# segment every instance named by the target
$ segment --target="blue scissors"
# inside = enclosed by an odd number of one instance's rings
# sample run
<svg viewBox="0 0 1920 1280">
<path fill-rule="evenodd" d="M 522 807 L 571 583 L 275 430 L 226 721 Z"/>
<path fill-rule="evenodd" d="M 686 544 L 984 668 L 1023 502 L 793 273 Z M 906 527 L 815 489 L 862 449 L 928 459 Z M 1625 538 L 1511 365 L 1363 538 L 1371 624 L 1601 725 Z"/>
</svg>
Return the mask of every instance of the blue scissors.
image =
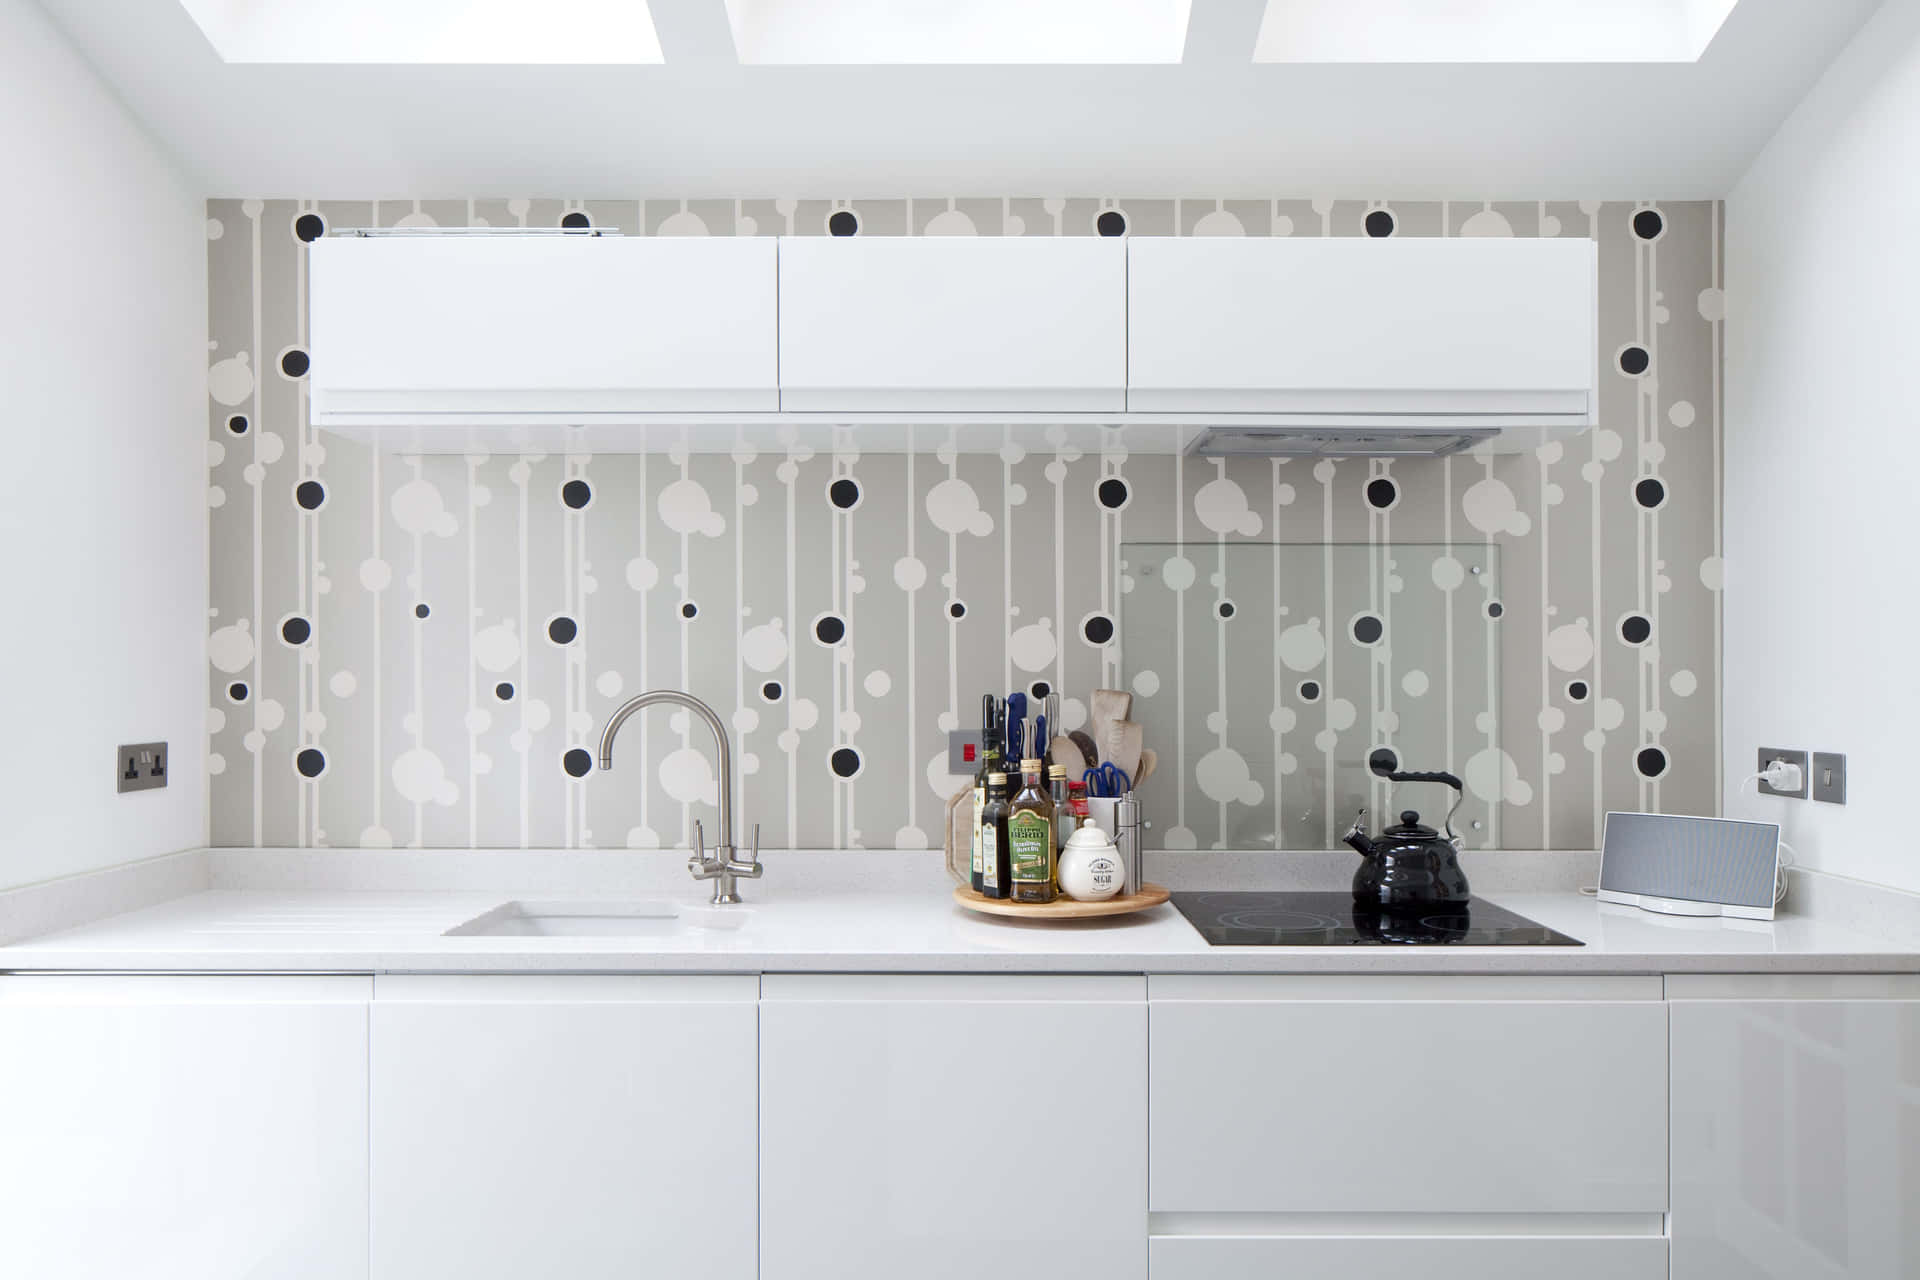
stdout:
<svg viewBox="0 0 1920 1280">
<path fill-rule="evenodd" d="M 1126 773 L 1109 762 L 1086 770 L 1082 776 L 1090 798 L 1119 798 L 1131 790 L 1131 783 Z"/>
</svg>

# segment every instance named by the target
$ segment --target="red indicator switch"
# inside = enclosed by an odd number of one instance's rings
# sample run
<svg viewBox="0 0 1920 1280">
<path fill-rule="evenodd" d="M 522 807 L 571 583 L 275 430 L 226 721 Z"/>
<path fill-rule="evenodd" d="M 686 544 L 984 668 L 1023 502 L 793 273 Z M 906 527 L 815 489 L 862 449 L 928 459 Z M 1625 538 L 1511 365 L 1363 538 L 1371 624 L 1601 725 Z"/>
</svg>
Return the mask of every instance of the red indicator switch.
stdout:
<svg viewBox="0 0 1920 1280">
<path fill-rule="evenodd" d="M 970 742 L 964 745 L 963 752 L 963 758 L 966 763 L 974 763 L 976 759 L 976 744 Z"/>
</svg>

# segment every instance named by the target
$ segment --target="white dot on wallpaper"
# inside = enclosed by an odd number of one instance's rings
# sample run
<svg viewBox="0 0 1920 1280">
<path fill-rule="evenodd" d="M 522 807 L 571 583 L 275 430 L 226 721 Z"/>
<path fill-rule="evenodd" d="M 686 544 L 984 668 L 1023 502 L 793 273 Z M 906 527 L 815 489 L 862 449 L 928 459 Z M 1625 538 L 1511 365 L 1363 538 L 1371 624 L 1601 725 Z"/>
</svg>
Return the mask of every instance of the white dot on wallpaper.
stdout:
<svg viewBox="0 0 1920 1280">
<path fill-rule="evenodd" d="M 509 739 L 511 747 L 517 752 L 523 755 L 529 750 L 531 743 L 531 735 L 525 728 L 514 730 Z"/>
<path fill-rule="evenodd" d="M 850 574 L 847 583 L 847 587 L 850 594 L 862 594 L 867 586 L 864 576 L 857 574 Z"/>
<path fill-rule="evenodd" d="M 1235 533 L 1249 537 L 1258 535 L 1263 527 L 1261 517 L 1250 508 L 1246 494 L 1239 484 L 1223 475 L 1202 486 L 1194 497 L 1194 508 L 1197 516 L 1208 529 L 1216 534 Z"/>
<path fill-rule="evenodd" d="M 993 532 L 994 524 L 991 516 L 981 509 L 976 492 L 967 482 L 956 477 L 950 477 L 933 486 L 926 495 L 925 506 L 928 517 L 937 528 L 949 535 L 966 533 L 983 538 Z"/>
<path fill-rule="evenodd" d="M 208 773 L 213 776 L 218 776 L 226 772 L 226 761 L 223 755 L 217 752 L 210 752 L 206 759 L 206 768 Z"/>
<path fill-rule="evenodd" d="M 1403 673 L 1401 680 L 1402 691 L 1409 697 L 1418 698 L 1424 696 L 1430 688 L 1429 676 L 1422 670 L 1414 669 Z"/>
<path fill-rule="evenodd" d="M 1004 464 L 1015 465 L 1024 460 L 1027 455 L 1026 449 L 1021 445 L 1008 441 L 999 448 L 998 455 Z"/>
<path fill-rule="evenodd" d="M 623 676 L 617 671 L 608 670 L 601 673 L 596 680 L 596 688 L 600 695 L 607 698 L 613 698 L 619 696 L 624 686 Z"/>
<path fill-rule="evenodd" d="M 1324 753 L 1334 750 L 1338 742 L 1338 736 L 1332 729 L 1323 729 L 1316 733 L 1314 740 L 1316 749 Z"/>
<path fill-rule="evenodd" d="M 1336 462 L 1324 458 L 1314 466 L 1312 474 L 1315 481 L 1324 486 L 1332 481 L 1337 471 Z"/>
<path fill-rule="evenodd" d="M 1294 222 L 1290 215 L 1284 214 L 1277 214 L 1270 219 L 1269 228 L 1269 234 L 1276 237 L 1283 237 L 1292 235 L 1295 228 Z"/>
<path fill-rule="evenodd" d="M 1318 667 L 1325 656 L 1326 646 L 1318 617 L 1301 624 L 1295 624 L 1284 629 L 1276 642 L 1277 654 L 1284 665 L 1292 671 L 1305 672 Z"/>
<path fill-rule="evenodd" d="M 231 357 L 215 362 L 208 370 L 208 390 L 212 399 L 224 406 L 233 407 L 240 405 L 252 394 L 254 377 L 247 352 L 241 352 Z"/>
<path fill-rule="evenodd" d="M 1525 806 L 1531 803 L 1533 793 L 1530 784 L 1520 778 L 1517 765 L 1505 751 L 1497 748 L 1485 748 L 1468 760 L 1463 778 L 1469 792 L 1484 802 Z"/>
<path fill-rule="evenodd" d="M 892 683 L 890 674 L 883 670 L 875 670 L 868 673 L 863 682 L 864 687 L 869 696 L 876 698 L 884 697 L 891 691 Z"/>
<path fill-rule="evenodd" d="M 421 733 L 421 722 L 419 714 L 413 711 L 409 711 L 402 717 L 402 730 L 406 735 L 417 736 Z"/>
<path fill-rule="evenodd" d="M 650 827 L 642 825 L 629 828 L 625 837 L 625 847 L 632 849 L 656 849 L 660 847 L 660 839 L 657 833 Z"/>
<path fill-rule="evenodd" d="M 663 789 L 670 798 L 679 803 L 717 804 L 718 785 L 706 753 L 691 747 L 682 747 L 669 752 L 658 765 L 658 779 Z"/>
<path fill-rule="evenodd" d="M 387 849 L 393 847 L 393 837 L 383 826 L 371 825 L 361 830 L 358 841 L 358 848 Z"/>
<path fill-rule="evenodd" d="M 408 229 L 425 229 L 434 228 L 439 225 L 433 217 L 421 210 L 416 209 L 396 220 L 393 225 L 397 228 Z"/>
<path fill-rule="evenodd" d="M 1028 492 L 1025 486 L 1019 483 L 1013 483 L 1006 487 L 1005 492 L 1008 504 L 1012 506 L 1022 506 L 1027 502 Z"/>
<path fill-rule="evenodd" d="M 225 230 L 224 224 L 218 219 L 209 217 L 205 222 L 205 230 L 206 238 L 210 241 L 218 241 L 224 236 Z"/>
<path fill-rule="evenodd" d="M 749 483 L 742 483 L 736 491 L 739 503 L 744 507 L 756 505 L 760 496 L 757 487 Z"/>
<path fill-rule="evenodd" d="M 224 444 L 217 440 L 208 440 L 207 445 L 207 464 L 209 468 L 218 467 L 225 460 L 226 452 Z"/>
<path fill-rule="evenodd" d="M 269 733 L 277 731 L 285 721 L 285 708 L 278 700 L 267 698 L 257 699 L 255 706 L 256 723 L 259 728 Z"/>
<path fill-rule="evenodd" d="M 790 650 L 781 619 L 776 618 L 749 629 L 741 636 L 740 647 L 741 660 L 750 668 L 761 673 L 773 672 L 784 663 Z"/>
<path fill-rule="evenodd" d="M 1720 556 L 1709 556 L 1701 561 L 1698 576 L 1703 586 L 1710 591 L 1718 591 L 1722 589 L 1724 578 L 1724 562 Z"/>
<path fill-rule="evenodd" d="M 583 566 L 583 574 L 580 580 L 580 589 L 583 594 L 589 595 L 597 593 L 598 587 L 598 581 L 596 577 L 584 572 L 585 566 Z"/>
<path fill-rule="evenodd" d="M 248 484 L 256 487 L 262 482 L 265 473 L 263 465 L 257 462 L 251 462 L 242 470 L 242 478 Z"/>
<path fill-rule="evenodd" d="M 1238 217 L 1230 211 L 1217 207 L 1197 220 L 1189 234 L 1198 237 L 1233 237 L 1245 235 L 1245 230 Z"/>
<path fill-rule="evenodd" d="M 1375 713 L 1374 718 L 1374 727 L 1377 732 L 1384 734 L 1394 734 L 1400 730 L 1401 722 L 1398 713 L 1390 710 L 1382 710 Z"/>
<path fill-rule="evenodd" d="M 1541 219 L 1539 226 L 1540 237 L 1549 238 L 1560 236 L 1562 229 L 1562 222 L 1557 215 L 1549 214 Z"/>
<path fill-rule="evenodd" d="M 1649 708 L 1642 713 L 1640 728 L 1646 734 L 1658 735 L 1664 732 L 1668 726 L 1668 717 L 1663 710 Z"/>
<path fill-rule="evenodd" d="M 1557 733 L 1565 727 L 1566 717 L 1564 711 L 1557 707 L 1550 706 L 1542 709 L 1539 713 L 1537 719 L 1538 726 L 1541 731 L 1548 734 Z"/>
<path fill-rule="evenodd" d="M 207 717 L 206 728 L 209 735 L 216 735 L 224 730 L 227 718 L 224 710 L 218 707 L 209 707 Z"/>
<path fill-rule="evenodd" d="M 1702 319 L 1712 322 L 1723 320 L 1725 316 L 1725 295 L 1721 289 L 1710 287 L 1700 291 L 1696 300 L 1697 310 Z"/>
<path fill-rule="evenodd" d="M 1624 445 L 1624 440 L 1620 433 L 1608 428 L 1596 428 L 1593 432 L 1591 441 L 1594 457 L 1603 462 L 1610 462 L 1620 458 Z"/>
<path fill-rule="evenodd" d="M 473 752 L 470 757 L 470 769 L 476 775 L 486 775 L 491 773 L 493 765 L 492 756 L 482 752 Z"/>
<path fill-rule="evenodd" d="M 480 630 L 473 639 L 473 654 L 475 662 L 484 670 L 495 673 L 506 672 L 518 662 L 521 650 L 519 640 L 511 625 L 501 622 Z"/>
<path fill-rule="evenodd" d="M 508 473 L 510 481 L 519 486 L 523 487 L 529 482 L 531 474 L 531 467 L 524 459 L 511 464 Z"/>
<path fill-rule="evenodd" d="M 1388 592 L 1396 594 L 1404 590 L 1404 581 L 1398 574 L 1389 574 L 1385 580 L 1384 584 Z M 1383 656 L 1391 652 L 1386 646 L 1382 646 L 1380 651 Z"/>
<path fill-rule="evenodd" d="M 1697 678 L 1691 670 L 1682 669 L 1673 673 L 1669 680 L 1669 686 L 1674 694 L 1681 697 L 1689 697 L 1696 692 L 1698 685 Z"/>
<path fill-rule="evenodd" d="M 1190 850 L 1197 847 L 1197 841 L 1194 833 L 1190 828 L 1183 826 L 1175 826 L 1167 830 L 1164 840 L 1164 848 L 1172 850 Z"/>
<path fill-rule="evenodd" d="M 1501 480 L 1487 477 L 1470 486 L 1462 498 L 1462 510 L 1470 524 L 1484 534 L 1508 534 L 1522 537 L 1530 531 L 1531 519 L 1519 510 L 1513 490 Z"/>
<path fill-rule="evenodd" d="M 1478 732 L 1484 734 L 1490 734 L 1494 732 L 1494 717 L 1490 711 L 1482 710 L 1475 715 L 1475 727 Z"/>
<path fill-rule="evenodd" d="M 1044 470 L 1044 474 L 1048 482 L 1057 486 L 1064 483 L 1067 473 L 1067 468 L 1064 462 L 1057 459 L 1048 463 Z"/>
<path fill-rule="evenodd" d="M 385 591 L 391 583 L 392 577 L 391 567 L 384 559 L 370 558 L 361 562 L 359 569 L 359 578 L 364 590 L 377 593 Z"/>
<path fill-rule="evenodd" d="M 794 461 L 790 459 L 779 464 L 776 469 L 776 477 L 781 483 L 790 486 L 796 482 L 798 475 L 798 467 Z"/>
<path fill-rule="evenodd" d="M 760 719 L 759 713 L 755 708 L 744 706 L 735 709 L 731 717 L 731 724 L 737 734 L 744 735 L 754 732 L 758 728 Z"/>
<path fill-rule="evenodd" d="M 1431 569 L 1431 578 L 1435 587 L 1443 591 L 1454 591 L 1464 582 L 1466 575 L 1463 563 L 1453 556 L 1442 556 L 1435 559 Z"/>
<path fill-rule="evenodd" d="M 1143 670 L 1136 673 L 1132 681 L 1132 688 L 1135 694 L 1144 698 L 1151 698 L 1157 694 L 1161 686 L 1160 676 L 1152 670 Z"/>
<path fill-rule="evenodd" d="M 1120 577 L 1119 582 L 1119 589 L 1122 594 L 1131 594 L 1135 588 L 1136 583 L 1132 575 L 1123 573 Z"/>
<path fill-rule="evenodd" d="M 316 710 L 310 710 L 303 713 L 301 720 L 301 727 L 303 732 L 308 735 L 317 737 L 325 732 L 327 725 L 327 719 L 324 713 Z"/>
<path fill-rule="evenodd" d="M 849 736 L 857 734 L 862 724 L 862 720 L 858 712 L 844 709 L 837 717 L 838 728 L 841 734 Z"/>
<path fill-rule="evenodd" d="M 1587 461 L 1581 468 L 1581 477 L 1590 484 L 1598 484 L 1604 476 L 1604 465 L 1598 461 Z"/>
<path fill-rule="evenodd" d="M 334 673 L 329 681 L 329 689 L 336 698 L 349 698 L 357 691 L 357 679 L 353 672 L 343 670 Z"/>
<path fill-rule="evenodd" d="M 893 839 L 894 847 L 901 849 L 924 849 L 928 847 L 928 838 L 925 832 L 915 826 L 908 825 L 897 829 L 894 833 Z"/>
<path fill-rule="evenodd" d="M 256 438 L 256 448 L 259 461 L 270 465 L 279 461 L 285 453 L 285 443 L 283 437 L 276 433 L 268 431 L 260 431 Z"/>
<path fill-rule="evenodd" d="M 1655 592 L 1663 594 L 1671 590 L 1672 583 L 1670 578 L 1664 574 L 1656 574 L 1652 580 Z"/>
<path fill-rule="evenodd" d="M 1246 759 L 1230 747 L 1217 747 L 1204 755 L 1194 768 L 1194 780 L 1206 796 L 1217 803 L 1237 802 L 1248 805 L 1259 805 L 1266 795 L 1262 785 L 1252 779 Z"/>
<path fill-rule="evenodd" d="M 1643 462 L 1655 466 L 1665 461 L 1667 454 L 1665 445 L 1657 441 L 1649 441 L 1641 446 L 1640 453 Z"/>
<path fill-rule="evenodd" d="M 1297 496 L 1295 488 L 1291 484 L 1281 483 L 1274 491 L 1274 500 L 1277 505 L 1284 506 L 1292 505 L 1295 501 Z"/>
<path fill-rule="evenodd" d="M 1562 505 L 1565 497 L 1565 492 L 1561 485 L 1554 483 L 1549 483 L 1542 490 L 1543 505 L 1552 506 Z"/>
<path fill-rule="evenodd" d="M 1162 581 L 1168 589 L 1182 593 L 1193 585 L 1197 577 L 1195 565 L 1183 556 L 1174 556 L 1167 559 L 1162 566 Z"/>
<path fill-rule="evenodd" d="M 661 521 L 670 529 L 682 535 L 699 534 L 710 538 L 722 536 L 726 527 L 726 520 L 713 509 L 706 489 L 696 481 L 684 477 L 668 485 L 660 494 L 655 505 Z"/>
<path fill-rule="evenodd" d="M 1594 641 L 1586 621 L 1583 617 L 1575 623 L 1559 625 L 1549 632 L 1546 643 L 1546 655 L 1550 663 L 1561 672 L 1572 672 L 1585 668 L 1591 660 L 1594 652 Z"/>
<path fill-rule="evenodd" d="M 1217 735 L 1225 734 L 1227 727 L 1227 720 L 1224 712 L 1216 710 L 1208 713 L 1205 720 L 1205 726 L 1208 732 Z"/>
<path fill-rule="evenodd" d="M 1050 619 L 1042 618 L 1038 622 L 1016 629 L 1008 639 L 1007 655 L 1013 665 L 1026 672 L 1040 672 L 1053 662 L 1058 650 Z"/>
<path fill-rule="evenodd" d="M 958 726 L 958 717 L 953 711 L 944 711 L 939 713 L 936 720 L 937 726 L 942 733 L 952 733 Z"/>
<path fill-rule="evenodd" d="M 799 736 L 797 732 L 789 728 L 781 731 L 776 738 L 776 744 L 782 752 L 791 755 L 796 751 L 799 743 Z"/>
<path fill-rule="evenodd" d="M 947 799 L 964 786 L 970 785 L 970 777 L 948 772 L 948 757 L 944 748 L 930 756 L 924 766 L 923 773 L 929 789 L 941 800 Z"/>
<path fill-rule="evenodd" d="M 439 490 L 432 482 L 416 477 L 395 490 L 390 501 L 391 515 L 402 530 L 413 535 L 433 534 L 440 537 L 448 537 L 457 531 L 458 525 L 451 513 L 446 510 Z"/>
<path fill-rule="evenodd" d="M 444 767 L 436 753 L 423 747 L 415 747 L 397 756 L 391 768 L 391 779 L 396 789 L 404 799 L 417 804 L 431 803 L 445 777 Z"/>
<path fill-rule="evenodd" d="M 1457 234 L 1462 237 L 1513 237 L 1514 231 L 1506 216 L 1488 206 L 1481 209 L 1469 217 L 1460 225 Z"/>
<path fill-rule="evenodd" d="M 1352 727 L 1357 720 L 1357 709 L 1354 703 L 1344 698 L 1334 698 L 1327 706 L 1327 724 L 1336 731 L 1343 731 Z"/>
<path fill-rule="evenodd" d="M 545 700 L 537 698 L 528 698 L 522 702 L 522 721 L 525 728 L 534 733 L 542 732 L 550 725 L 552 717 L 551 707 Z"/>
<path fill-rule="evenodd" d="M 258 729 L 252 729 L 243 735 L 242 745 L 248 752 L 257 754 L 264 746 L 266 738 L 264 733 Z"/>
<path fill-rule="evenodd" d="M 757 753 L 747 752 L 742 755 L 741 768 L 743 776 L 753 776 L 759 773 L 761 766 L 761 760 Z"/>
<path fill-rule="evenodd" d="M 790 708 L 790 722 L 795 729 L 801 732 L 811 731 L 817 724 L 819 716 L 817 704 L 809 699 L 797 698 L 792 701 Z"/>
<path fill-rule="evenodd" d="M 485 485 L 474 485 L 470 494 L 470 502 L 476 508 L 484 508 L 491 504 L 493 496 L 491 488 Z"/>
<path fill-rule="evenodd" d="M 1674 427 L 1684 429 L 1690 427 L 1696 419 L 1696 409 L 1689 400 L 1677 400 L 1668 408 L 1668 420 Z"/>
<path fill-rule="evenodd" d="M 927 581 L 927 571 L 923 562 L 914 557 L 903 557 L 895 561 L 893 568 L 893 580 L 899 589 L 910 592 L 920 589 Z"/>
<path fill-rule="evenodd" d="M 1293 731 L 1297 724 L 1297 714 L 1293 709 L 1285 706 L 1279 706 L 1272 710 L 1268 718 L 1268 726 L 1273 732 L 1282 734 Z"/>
<path fill-rule="evenodd" d="M 207 499 L 210 508 L 217 509 L 224 506 L 227 496 L 223 488 L 218 485 L 210 485 L 208 490 Z"/>
<path fill-rule="evenodd" d="M 1586 750 L 1592 754 L 1599 754 L 1604 750 L 1606 743 L 1606 734 L 1598 729 L 1592 729 L 1583 735 L 1582 742 Z"/>
<path fill-rule="evenodd" d="M 1297 772 L 1299 765 L 1297 757 L 1289 752 L 1283 752 L 1276 758 L 1276 767 L 1283 776 L 1291 776 Z"/>
<path fill-rule="evenodd" d="M 468 710 L 464 717 L 464 724 L 468 734 L 478 736 L 488 732 L 492 724 L 492 716 L 486 708 L 475 707 Z"/>
<path fill-rule="evenodd" d="M 1085 703 L 1078 698 L 1068 697 L 1062 700 L 1060 707 L 1062 724 L 1058 728 L 1068 731 L 1080 728 L 1087 722 L 1088 711 Z"/>
<path fill-rule="evenodd" d="M 1620 728 L 1625 720 L 1624 707 L 1617 699 L 1603 698 L 1595 705 L 1595 722 L 1597 727 L 1604 732 L 1609 732 Z"/>
</svg>

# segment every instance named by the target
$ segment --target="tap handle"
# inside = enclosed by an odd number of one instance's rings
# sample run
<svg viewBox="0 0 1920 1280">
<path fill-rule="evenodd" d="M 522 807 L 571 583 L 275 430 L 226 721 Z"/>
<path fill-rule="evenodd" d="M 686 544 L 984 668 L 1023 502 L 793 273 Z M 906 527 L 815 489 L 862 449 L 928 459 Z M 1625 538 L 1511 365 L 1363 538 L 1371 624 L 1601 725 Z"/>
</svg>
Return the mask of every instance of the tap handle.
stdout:
<svg viewBox="0 0 1920 1280">
<path fill-rule="evenodd" d="M 702 822 L 696 819 L 694 823 L 693 851 L 688 862 L 688 869 L 696 879 L 708 879 L 717 875 L 719 869 L 715 863 L 708 859 L 704 842 L 704 830 Z"/>
<path fill-rule="evenodd" d="M 764 869 L 758 858 L 760 831 L 760 824 L 753 825 L 749 854 L 749 859 L 743 862 L 736 859 L 727 863 L 727 870 L 739 877 L 757 879 L 761 877 Z"/>
</svg>

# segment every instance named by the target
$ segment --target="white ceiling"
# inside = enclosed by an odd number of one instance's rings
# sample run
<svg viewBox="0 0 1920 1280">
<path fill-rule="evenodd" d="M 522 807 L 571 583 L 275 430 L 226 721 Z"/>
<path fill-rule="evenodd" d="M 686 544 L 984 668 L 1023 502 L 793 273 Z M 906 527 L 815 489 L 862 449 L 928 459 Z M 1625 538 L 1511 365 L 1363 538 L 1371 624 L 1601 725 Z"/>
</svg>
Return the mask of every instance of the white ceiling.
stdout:
<svg viewBox="0 0 1920 1280">
<path fill-rule="evenodd" d="M 1202 196 L 1336 194 L 1385 198 L 1664 199 L 1720 197 L 1879 0 L 1741 0 L 1698 61 L 1649 64 L 1259 64 L 1251 60 L 1265 0 L 1193 0 L 1184 59 L 1175 66 L 741 66 L 724 0 L 652 0 L 649 8 L 666 62 L 658 66 L 265 65 L 222 62 L 182 6 L 169 0 L 40 0 L 111 83 L 212 194 L 340 198 L 538 195 L 592 197 L 1047 195 Z"/>
</svg>

